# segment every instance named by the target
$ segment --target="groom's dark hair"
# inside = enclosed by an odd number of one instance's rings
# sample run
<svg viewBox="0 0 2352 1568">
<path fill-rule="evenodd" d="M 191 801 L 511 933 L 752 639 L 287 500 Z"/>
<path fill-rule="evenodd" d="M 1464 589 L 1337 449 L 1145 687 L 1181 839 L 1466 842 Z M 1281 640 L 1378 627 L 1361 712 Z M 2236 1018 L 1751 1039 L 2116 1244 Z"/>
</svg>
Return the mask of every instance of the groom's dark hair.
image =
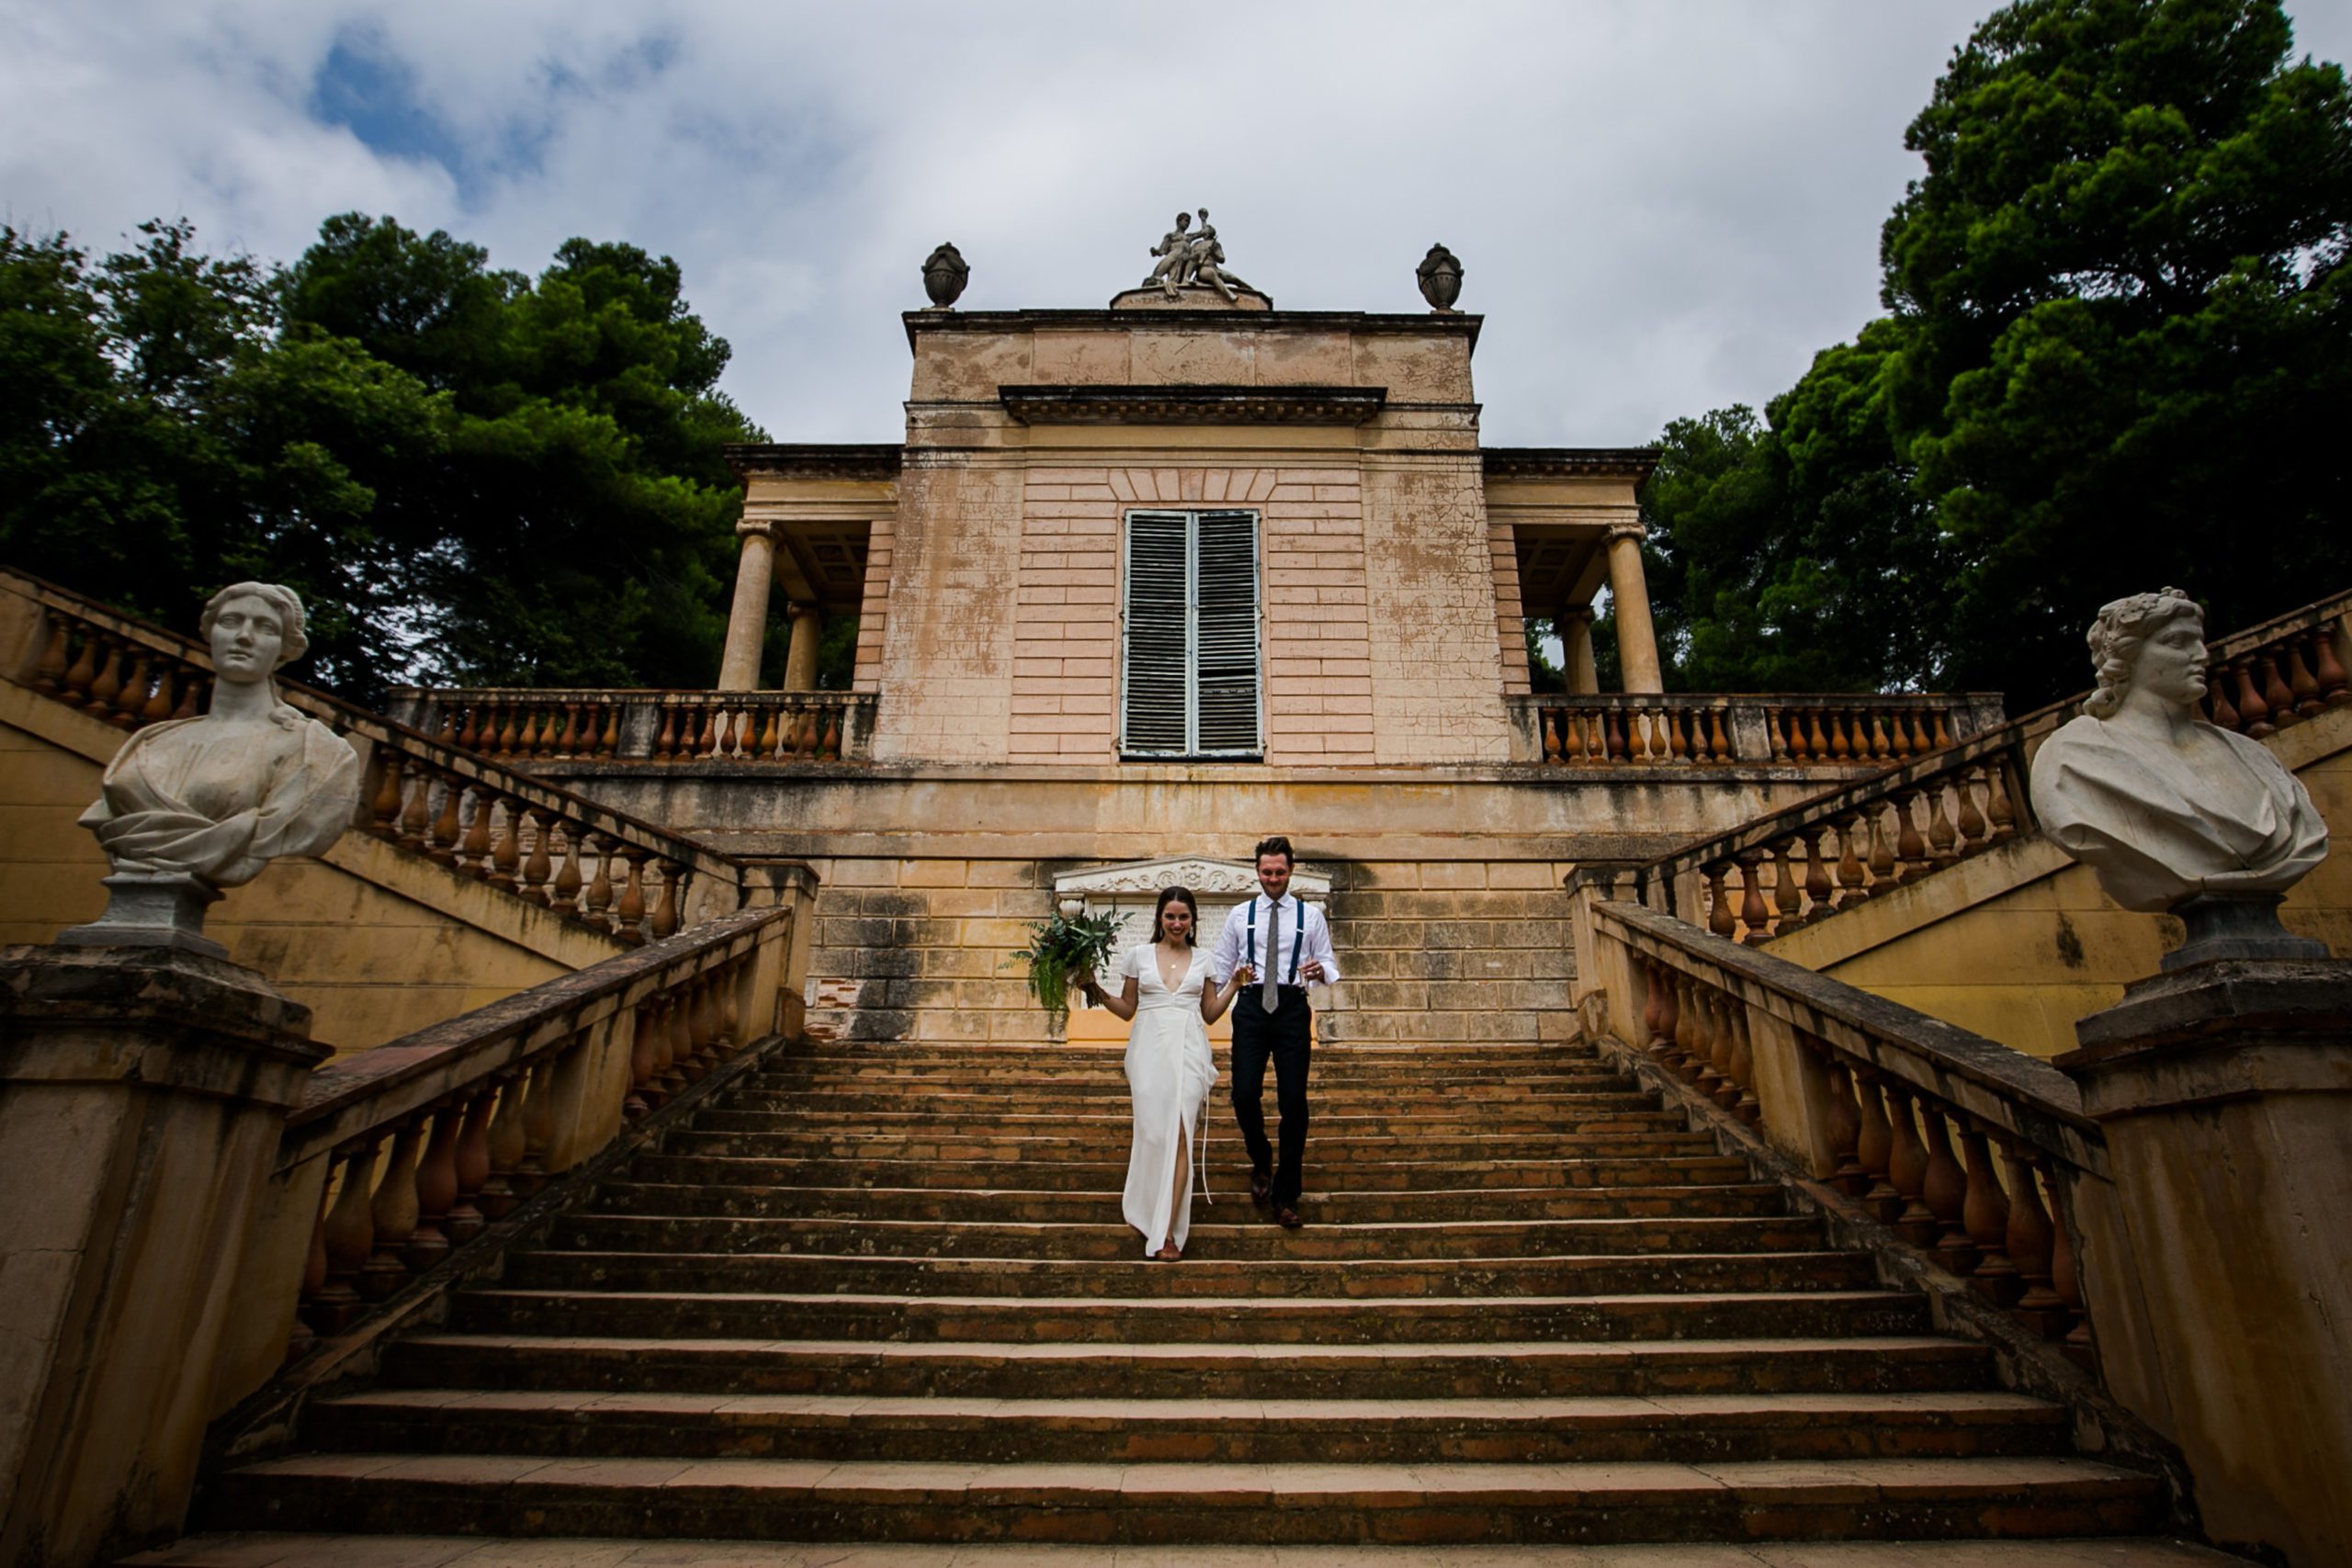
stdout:
<svg viewBox="0 0 2352 1568">
<path fill-rule="evenodd" d="M 1295 859 L 1290 841 L 1286 837 L 1277 835 L 1262 840 L 1257 844 L 1253 858 L 1261 858 L 1268 855 L 1280 854 L 1287 863 L 1295 868 Z"/>
</svg>

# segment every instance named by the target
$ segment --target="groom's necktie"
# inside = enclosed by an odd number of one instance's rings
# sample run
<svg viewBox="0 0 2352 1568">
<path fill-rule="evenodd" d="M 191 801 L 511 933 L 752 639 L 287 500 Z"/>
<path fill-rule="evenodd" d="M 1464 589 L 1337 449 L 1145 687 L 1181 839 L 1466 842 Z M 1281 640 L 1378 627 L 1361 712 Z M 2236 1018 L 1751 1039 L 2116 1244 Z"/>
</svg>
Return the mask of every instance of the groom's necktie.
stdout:
<svg viewBox="0 0 2352 1568">
<path fill-rule="evenodd" d="M 1279 900 L 1270 903 L 1270 920 L 1264 967 L 1261 972 L 1260 990 L 1260 1005 L 1266 1013 L 1276 1012 L 1279 1003 L 1279 989 L 1277 981 L 1280 950 L 1280 916 Z"/>
</svg>

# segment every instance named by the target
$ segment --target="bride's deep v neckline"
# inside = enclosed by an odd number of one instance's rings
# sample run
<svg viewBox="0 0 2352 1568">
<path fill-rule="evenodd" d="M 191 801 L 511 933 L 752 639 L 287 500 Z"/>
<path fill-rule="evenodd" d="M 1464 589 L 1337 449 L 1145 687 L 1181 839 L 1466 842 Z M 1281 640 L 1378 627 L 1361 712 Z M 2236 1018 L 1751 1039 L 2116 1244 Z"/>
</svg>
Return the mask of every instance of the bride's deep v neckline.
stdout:
<svg viewBox="0 0 2352 1568">
<path fill-rule="evenodd" d="M 1151 950 L 1156 976 L 1159 979 L 1163 991 L 1171 994 L 1180 992 L 1184 980 L 1189 977 L 1193 964 L 1196 960 L 1196 954 L 1187 949 L 1184 966 L 1171 984 L 1169 978 L 1159 951 L 1159 943 L 1154 943 Z"/>
</svg>

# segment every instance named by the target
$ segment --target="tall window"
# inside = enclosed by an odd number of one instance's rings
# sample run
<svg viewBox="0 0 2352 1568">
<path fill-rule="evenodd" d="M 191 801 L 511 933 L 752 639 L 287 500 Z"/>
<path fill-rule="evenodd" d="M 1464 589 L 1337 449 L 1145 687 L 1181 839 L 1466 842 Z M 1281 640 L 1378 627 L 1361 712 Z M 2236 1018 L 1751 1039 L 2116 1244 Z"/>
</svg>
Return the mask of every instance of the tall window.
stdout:
<svg viewBox="0 0 2352 1568">
<path fill-rule="evenodd" d="M 1260 703 L 1257 513 L 1243 511 L 1135 512 L 1127 513 L 1123 653 L 1123 754 L 1140 756 L 1250 757 L 1262 753 Z"/>
</svg>

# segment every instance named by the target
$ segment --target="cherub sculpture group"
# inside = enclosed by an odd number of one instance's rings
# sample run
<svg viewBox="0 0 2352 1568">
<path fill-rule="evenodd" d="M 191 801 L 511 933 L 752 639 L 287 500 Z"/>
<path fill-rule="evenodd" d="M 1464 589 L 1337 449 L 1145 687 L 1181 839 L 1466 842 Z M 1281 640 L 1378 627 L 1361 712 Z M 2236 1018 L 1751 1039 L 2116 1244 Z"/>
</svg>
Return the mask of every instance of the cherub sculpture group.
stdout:
<svg viewBox="0 0 2352 1568">
<path fill-rule="evenodd" d="M 1175 226 L 1149 254 L 1159 259 L 1144 282 L 1145 286 L 1158 285 L 1173 299 L 1183 287 L 1204 284 L 1216 289 L 1229 304 L 1237 300 L 1237 290 L 1258 291 L 1226 269 L 1224 252 L 1205 208 L 1198 209 L 1199 228 L 1193 228 L 1193 215 L 1180 211 L 1174 219 Z"/>
</svg>

